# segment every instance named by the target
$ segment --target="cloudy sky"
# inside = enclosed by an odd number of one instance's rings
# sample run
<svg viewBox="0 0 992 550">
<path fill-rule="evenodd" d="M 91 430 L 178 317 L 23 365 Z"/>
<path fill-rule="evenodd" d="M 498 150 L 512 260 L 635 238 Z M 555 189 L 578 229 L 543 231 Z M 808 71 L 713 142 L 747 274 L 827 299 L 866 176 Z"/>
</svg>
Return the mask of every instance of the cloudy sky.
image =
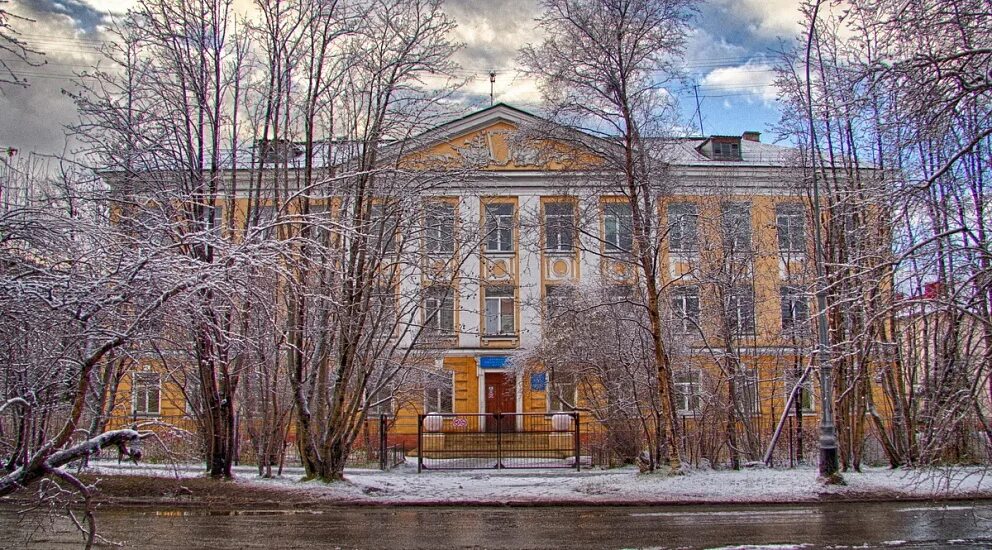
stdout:
<svg viewBox="0 0 992 550">
<path fill-rule="evenodd" d="M 738 134 L 746 129 L 765 132 L 764 140 L 774 139 L 769 127 L 778 117 L 770 63 L 773 51 L 799 31 L 796 0 L 702 0 L 688 47 L 684 68 L 697 84 L 705 134 Z M 13 0 L 5 9 L 35 22 L 15 22 L 24 39 L 44 54 L 45 65 L 20 69 L 31 85 L 25 88 L 7 85 L 0 89 L 0 150 L 9 147 L 44 153 L 60 153 L 64 147 L 64 125 L 74 120 L 74 107 L 62 92 L 72 75 L 94 63 L 102 27 L 114 13 L 121 13 L 132 2 L 128 0 Z M 488 105 L 489 70 L 496 70 L 496 100 L 527 108 L 536 108 L 539 101 L 534 83 L 514 74 L 516 48 L 535 37 L 533 29 L 538 7 L 538 0 L 447 0 L 447 9 L 459 24 L 456 39 L 466 45 L 459 55 L 462 76 L 469 79 L 468 91 L 481 108 Z M 679 97 L 688 125 L 699 130 L 692 86 L 674 85 L 671 91 Z M 11 55 L 0 52 L 7 60 Z"/>
</svg>

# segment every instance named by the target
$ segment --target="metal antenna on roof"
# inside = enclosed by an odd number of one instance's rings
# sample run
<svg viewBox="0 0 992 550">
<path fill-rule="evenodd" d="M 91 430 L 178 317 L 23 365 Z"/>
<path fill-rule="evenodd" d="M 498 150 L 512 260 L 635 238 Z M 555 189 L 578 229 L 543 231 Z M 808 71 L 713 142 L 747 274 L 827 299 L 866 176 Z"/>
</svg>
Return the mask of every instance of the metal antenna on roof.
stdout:
<svg viewBox="0 0 992 550">
<path fill-rule="evenodd" d="M 489 73 L 491 87 L 490 94 L 490 105 L 493 106 L 494 104 L 494 86 L 496 77 L 496 73 L 493 69 Z"/>
<path fill-rule="evenodd" d="M 698 85 L 694 83 L 693 87 L 697 110 L 696 111 L 699 123 L 700 135 L 705 136 L 705 133 L 703 129 L 703 124 L 701 116 L 701 111 L 699 98 L 698 91 Z"/>
</svg>

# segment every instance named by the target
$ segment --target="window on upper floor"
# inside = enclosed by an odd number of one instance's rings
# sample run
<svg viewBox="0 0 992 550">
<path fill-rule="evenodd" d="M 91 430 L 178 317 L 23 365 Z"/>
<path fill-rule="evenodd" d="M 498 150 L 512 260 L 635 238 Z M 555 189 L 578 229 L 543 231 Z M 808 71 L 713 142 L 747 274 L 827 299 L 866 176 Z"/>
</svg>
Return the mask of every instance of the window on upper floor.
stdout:
<svg viewBox="0 0 992 550">
<path fill-rule="evenodd" d="M 513 234 L 514 218 L 514 205 L 507 203 L 490 203 L 485 205 L 486 221 L 486 234 L 485 251 L 490 252 L 513 252 L 514 248 Z"/>
<path fill-rule="evenodd" d="M 573 248 L 574 228 L 574 213 L 575 205 L 571 202 L 562 201 L 558 202 L 544 202 L 545 249 L 549 251 L 560 252 L 571 252 Z"/>
<path fill-rule="evenodd" d="M 673 253 L 687 253 L 696 251 L 698 244 L 698 211 L 696 205 L 692 203 L 673 203 L 668 206 L 668 222 L 669 226 L 668 235 L 669 251 Z"/>
<path fill-rule="evenodd" d="M 438 373 L 432 373 L 428 374 L 425 388 L 425 394 L 424 413 L 453 413 L 454 391 L 453 372 L 445 371 Z"/>
<path fill-rule="evenodd" d="M 372 307 L 371 316 L 371 320 L 372 326 L 378 329 L 382 336 L 388 336 L 392 334 L 396 326 L 397 318 L 398 301 L 395 289 L 389 285 L 383 284 L 378 284 L 372 289 L 371 302 Z"/>
<path fill-rule="evenodd" d="M 493 286 L 484 288 L 484 336 L 511 336 L 516 334 L 515 319 L 515 295 L 514 288 L 510 286 Z"/>
<path fill-rule="evenodd" d="M 780 287 L 781 310 L 782 327 L 783 331 L 799 331 L 808 327 L 810 315 L 808 299 L 803 289 L 799 287 L 787 286 Z"/>
<path fill-rule="evenodd" d="M 546 302 L 545 306 L 546 318 L 548 321 L 552 321 L 566 314 L 572 306 L 574 298 L 574 290 L 572 287 L 563 285 L 546 285 L 545 290 L 545 298 Z"/>
<path fill-rule="evenodd" d="M 454 298 L 452 294 L 452 290 L 446 287 L 430 287 L 425 290 L 424 307 L 424 319 L 425 329 L 429 335 L 444 336 L 454 334 Z"/>
<path fill-rule="evenodd" d="M 693 416 L 699 412 L 701 408 L 702 397 L 701 378 L 701 373 L 699 369 L 688 368 L 674 372 L 675 397 L 677 413 L 684 416 Z"/>
<path fill-rule="evenodd" d="M 623 202 L 606 202 L 604 206 L 604 240 L 607 253 L 616 252 L 628 252 L 632 249 L 633 235 L 632 209 L 629 203 Z"/>
<path fill-rule="evenodd" d="M 734 161 L 741 160 L 741 154 L 740 143 L 737 141 L 727 141 L 715 140 L 712 142 L 713 160 L 732 160 Z"/>
<path fill-rule="evenodd" d="M 727 319 L 727 323 L 730 334 L 735 336 L 753 334 L 755 329 L 754 290 L 750 287 L 734 287 L 727 295 L 727 305 L 726 309 Z"/>
<path fill-rule="evenodd" d="M 455 205 L 445 201 L 430 201 L 425 204 L 425 213 L 424 228 L 425 234 L 424 243 L 426 252 L 433 254 L 449 254 L 454 251 L 455 241 Z"/>
<path fill-rule="evenodd" d="M 680 286 L 675 288 L 672 292 L 672 308 L 676 332 L 683 333 L 692 333 L 698 331 L 700 316 L 699 287 L 692 285 L 690 286 Z"/>
<path fill-rule="evenodd" d="M 134 414 L 139 415 L 152 416 L 161 414 L 161 374 L 153 372 L 135 372 L 132 379 L 133 409 Z"/>
<path fill-rule="evenodd" d="M 384 253 L 390 253 L 395 251 L 396 247 L 396 240 L 399 228 L 399 219 L 395 204 L 378 202 L 372 205 L 370 211 L 370 223 L 369 234 L 370 242 L 374 243 L 376 249 Z"/>
<path fill-rule="evenodd" d="M 779 251 L 783 253 L 804 254 L 807 248 L 805 222 L 806 218 L 804 205 L 798 203 L 784 203 L 776 206 L 776 222 Z"/>
<path fill-rule="evenodd" d="M 751 250 L 752 242 L 751 209 L 750 203 L 737 202 L 733 203 L 725 203 L 721 205 L 721 219 L 722 241 L 725 252 L 732 253 L 747 252 Z"/>
</svg>

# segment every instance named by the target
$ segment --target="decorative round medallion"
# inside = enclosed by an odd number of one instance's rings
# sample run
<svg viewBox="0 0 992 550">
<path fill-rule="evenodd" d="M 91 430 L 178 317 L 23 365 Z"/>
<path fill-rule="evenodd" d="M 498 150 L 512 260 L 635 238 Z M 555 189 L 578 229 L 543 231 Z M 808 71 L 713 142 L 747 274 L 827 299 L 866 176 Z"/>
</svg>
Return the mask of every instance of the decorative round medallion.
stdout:
<svg viewBox="0 0 992 550">
<path fill-rule="evenodd" d="M 552 271 L 556 276 L 561 277 L 567 275 L 568 271 L 568 263 L 564 260 L 559 259 L 553 262 L 552 267 Z"/>
<path fill-rule="evenodd" d="M 492 263 L 491 274 L 496 277 L 502 278 L 508 276 L 508 269 L 505 260 L 499 260 Z"/>
</svg>

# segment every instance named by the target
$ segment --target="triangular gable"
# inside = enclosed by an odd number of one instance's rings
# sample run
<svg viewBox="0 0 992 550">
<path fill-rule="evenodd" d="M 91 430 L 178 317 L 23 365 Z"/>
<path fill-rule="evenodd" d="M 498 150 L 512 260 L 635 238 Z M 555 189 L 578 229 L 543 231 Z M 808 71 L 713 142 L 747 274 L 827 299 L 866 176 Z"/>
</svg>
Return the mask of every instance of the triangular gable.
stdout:
<svg viewBox="0 0 992 550">
<path fill-rule="evenodd" d="M 591 169 L 603 163 L 583 148 L 565 141 L 546 138 L 536 129 L 547 127 L 548 121 L 507 105 L 500 104 L 444 124 L 416 138 L 416 149 L 402 156 L 401 165 L 411 169 L 444 170 L 533 171 L 577 171 Z"/>
</svg>

